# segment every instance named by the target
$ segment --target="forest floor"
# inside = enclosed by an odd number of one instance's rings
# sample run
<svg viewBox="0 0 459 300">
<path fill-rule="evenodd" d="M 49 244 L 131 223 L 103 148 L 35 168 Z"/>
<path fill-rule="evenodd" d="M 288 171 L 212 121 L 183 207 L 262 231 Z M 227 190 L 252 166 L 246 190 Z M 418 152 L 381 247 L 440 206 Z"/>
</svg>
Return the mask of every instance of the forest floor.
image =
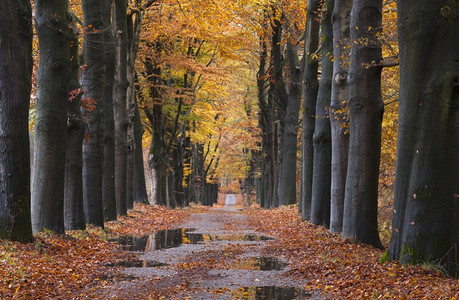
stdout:
<svg viewBox="0 0 459 300">
<path fill-rule="evenodd" d="M 155 206 L 135 205 L 128 215 L 115 222 L 108 222 L 105 229 L 91 227 L 84 231 L 72 231 L 63 236 L 47 232 L 38 233 L 34 243 L 24 244 L 0 240 L 0 299 L 39 299 L 249 299 L 459 299 L 459 280 L 448 278 L 438 266 L 425 264 L 421 266 L 402 266 L 395 262 L 379 263 L 385 251 L 365 245 L 352 243 L 321 227 L 302 221 L 294 206 L 270 210 L 263 210 L 256 207 L 242 208 L 240 196 L 227 198 L 232 205 L 224 205 L 227 195 L 221 195 L 218 204 L 211 208 L 195 205 L 189 208 L 173 210 Z"/>
</svg>

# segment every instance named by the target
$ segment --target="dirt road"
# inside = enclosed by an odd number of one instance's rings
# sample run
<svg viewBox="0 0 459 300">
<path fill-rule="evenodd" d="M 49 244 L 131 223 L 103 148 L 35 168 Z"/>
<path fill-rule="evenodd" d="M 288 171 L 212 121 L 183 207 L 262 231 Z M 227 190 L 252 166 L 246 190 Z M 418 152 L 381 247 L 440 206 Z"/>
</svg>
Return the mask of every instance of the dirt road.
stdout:
<svg viewBox="0 0 459 300">
<path fill-rule="evenodd" d="M 247 217 L 236 203 L 236 195 L 227 195 L 225 205 L 221 205 L 204 212 L 194 214 L 178 228 L 158 232 L 147 237 L 120 239 L 126 250 L 135 253 L 136 258 L 119 263 L 123 280 L 114 279 L 113 283 L 106 287 L 103 297 L 126 299 L 136 298 L 171 299 L 272 299 L 281 300 L 318 298 L 304 293 L 300 288 L 305 284 L 288 276 L 288 261 L 279 260 L 275 257 L 267 257 L 263 255 L 263 247 L 275 241 L 270 237 L 261 235 L 248 226 Z"/>
</svg>

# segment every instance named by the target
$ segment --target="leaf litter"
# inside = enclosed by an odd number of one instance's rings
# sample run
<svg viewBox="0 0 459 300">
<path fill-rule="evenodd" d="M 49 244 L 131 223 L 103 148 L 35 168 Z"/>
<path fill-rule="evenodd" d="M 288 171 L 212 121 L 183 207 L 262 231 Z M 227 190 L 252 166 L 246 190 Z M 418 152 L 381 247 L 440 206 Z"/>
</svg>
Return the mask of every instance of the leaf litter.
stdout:
<svg viewBox="0 0 459 300">
<path fill-rule="evenodd" d="M 196 253 L 195 258 L 170 266 L 183 274 L 172 281 L 157 277 L 147 280 L 141 280 L 124 275 L 120 271 L 121 267 L 109 267 L 117 262 L 134 258 L 134 254 L 123 251 L 120 246 L 108 239 L 128 235 L 140 236 L 177 225 L 193 213 L 209 212 L 209 208 L 195 205 L 186 209 L 167 209 L 162 207 L 136 204 L 133 210 L 119 220 L 106 223 L 104 230 L 90 225 L 86 231 L 70 231 L 65 235 L 58 235 L 48 231 L 38 233 L 33 243 L 24 244 L 2 240 L 0 244 L 0 298 L 35 299 L 108 298 L 105 287 L 113 287 L 113 283 L 132 287 L 131 292 L 118 295 L 143 299 L 171 299 L 185 291 L 199 293 L 199 288 L 192 284 L 195 276 L 212 268 L 221 268 L 230 257 L 236 258 L 241 252 L 239 245 L 228 245 L 224 250 Z M 366 245 L 353 243 L 321 227 L 303 221 L 294 206 L 268 210 L 253 208 L 245 210 L 251 227 L 259 232 L 277 238 L 267 242 L 263 250 L 263 255 L 289 261 L 288 275 L 307 282 L 303 288 L 308 293 L 319 294 L 328 299 L 458 299 L 459 293 L 458 280 L 446 277 L 438 269 L 419 266 L 402 266 L 395 262 L 378 263 L 384 251 Z M 228 289 L 224 287 L 211 292 L 217 295 L 230 295 Z M 228 224 L 227 229 L 237 228 L 238 224 Z M 153 288 L 163 286 L 162 290 Z"/>
</svg>

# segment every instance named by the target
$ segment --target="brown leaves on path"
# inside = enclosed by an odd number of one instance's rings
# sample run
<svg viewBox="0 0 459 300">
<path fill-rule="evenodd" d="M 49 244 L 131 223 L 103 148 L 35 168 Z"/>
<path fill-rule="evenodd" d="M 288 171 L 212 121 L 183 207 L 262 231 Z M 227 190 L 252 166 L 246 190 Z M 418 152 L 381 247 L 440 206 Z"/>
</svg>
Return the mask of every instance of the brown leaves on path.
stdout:
<svg viewBox="0 0 459 300">
<path fill-rule="evenodd" d="M 257 230 L 278 238 L 267 248 L 269 252 L 291 261 L 292 275 L 308 279 L 308 283 L 305 287 L 306 291 L 317 292 L 333 299 L 455 299 L 459 294 L 459 280 L 448 278 L 434 270 L 428 270 L 419 266 L 402 266 L 395 262 L 378 263 L 384 252 L 370 246 L 352 243 L 336 234 L 330 233 L 327 229 L 302 221 L 295 207 L 284 207 L 272 210 L 252 209 L 248 211 L 250 225 Z"/>
<path fill-rule="evenodd" d="M 185 210 L 172 210 L 161 207 L 135 204 L 134 210 L 129 212 L 128 216 L 121 217 L 119 221 L 109 222 L 104 230 L 90 225 L 86 231 L 70 231 L 65 235 L 58 235 L 48 231 L 37 233 L 33 243 L 24 244 L 4 240 L 0 240 L 0 299 L 71 299 L 79 296 L 83 290 L 99 285 L 103 285 L 106 277 L 118 276 L 117 271 L 105 265 L 125 258 L 130 255 L 121 250 L 117 244 L 108 241 L 109 238 L 122 235 L 141 235 L 162 229 L 172 224 L 183 220 L 188 214 Z"/>
</svg>

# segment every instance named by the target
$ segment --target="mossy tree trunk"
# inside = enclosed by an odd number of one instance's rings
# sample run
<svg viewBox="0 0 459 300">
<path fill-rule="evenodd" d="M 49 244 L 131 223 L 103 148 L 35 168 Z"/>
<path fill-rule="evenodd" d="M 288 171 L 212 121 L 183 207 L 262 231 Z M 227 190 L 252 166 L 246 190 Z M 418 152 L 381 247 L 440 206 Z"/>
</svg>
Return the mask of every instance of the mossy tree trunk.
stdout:
<svg viewBox="0 0 459 300">
<path fill-rule="evenodd" d="M 394 206 L 392 226 L 392 235 L 389 251 L 390 257 L 403 263 L 419 263 L 428 262 L 441 264 L 454 276 L 458 276 L 458 202 L 459 118 L 458 114 L 459 100 L 459 4 L 455 1 L 408 1 L 398 1 L 398 25 L 400 52 L 400 84 L 399 127 Z"/>
<path fill-rule="evenodd" d="M 0 85 L 0 211 L 0 239 L 10 239 L 23 242 L 33 241 L 30 211 L 30 162 L 28 124 L 28 115 L 31 86 L 32 64 L 32 10 L 28 0 L 8 0 L 0 2 Z"/>
</svg>

